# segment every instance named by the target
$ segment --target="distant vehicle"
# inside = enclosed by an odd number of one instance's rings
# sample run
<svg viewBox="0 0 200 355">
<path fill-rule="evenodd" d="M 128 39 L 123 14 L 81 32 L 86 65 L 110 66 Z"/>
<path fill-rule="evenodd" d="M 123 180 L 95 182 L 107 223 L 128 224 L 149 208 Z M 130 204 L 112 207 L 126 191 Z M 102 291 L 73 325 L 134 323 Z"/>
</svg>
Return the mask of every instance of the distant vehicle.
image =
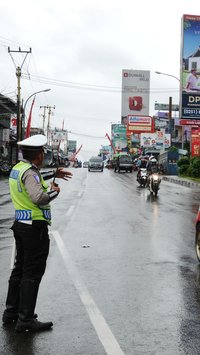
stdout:
<svg viewBox="0 0 200 355">
<path fill-rule="evenodd" d="M 88 167 L 88 171 L 95 170 L 101 170 L 99 171 L 103 172 L 104 166 L 103 159 L 101 157 L 97 156 L 95 157 L 91 157 L 89 161 Z"/>
<path fill-rule="evenodd" d="M 200 262 L 200 206 L 196 216 L 195 225 L 196 229 L 195 238 L 195 248 L 198 261 Z"/>
<path fill-rule="evenodd" d="M 73 164 L 73 167 L 78 168 L 82 168 L 82 162 L 77 160 L 78 159 L 76 159 Z"/>
<path fill-rule="evenodd" d="M 88 168 L 89 161 L 84 161 L 83 164 L 83 168 Z"/>
<path fill-rule="evenodd" d="M 117 172 L 124 171 L 132 173 L 133 169 L 133 162 L 131 156 L 127 154 L 128 155 L 124 155 L 118 156 L 118 158 L 116 160 L 116 164 L 114 168 L 114 171 Z"/>
</svg>

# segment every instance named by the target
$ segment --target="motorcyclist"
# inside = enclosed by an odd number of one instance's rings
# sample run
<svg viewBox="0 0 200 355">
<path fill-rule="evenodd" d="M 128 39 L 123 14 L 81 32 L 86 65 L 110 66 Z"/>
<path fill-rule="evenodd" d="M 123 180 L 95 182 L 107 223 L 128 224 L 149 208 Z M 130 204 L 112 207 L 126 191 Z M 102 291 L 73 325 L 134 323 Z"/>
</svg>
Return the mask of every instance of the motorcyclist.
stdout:
<svg viewBox="0 0 200 355">
<path fill-rule="evenodd" d="M 141 174 L 141 169 L 145 169 L 147 166 L 147 162 L 146 157 L 141 157 L 140 160 L 139 169 L 137 175 L 137 181 L 139 181 Z"/>
<path fill-rule="evenodd" d="M 146 167 L 147 169 L 148 174 L 150 174 L 154 173 L 159 172 L 159 168 L 158 163 L 156 159 L 157 158 L 151 158 L 148 162 Z"/>
<path fill-rule="evenodd" d="M 147 187 L 149 187 L 150 183 L 150 179 L 152 174 L 155 173 L 159 173 L 159 166 L 157 161 L 156 158 L 152 157 L 151 160 L 150 158 L 147 164 L 147 172 L 148 176 L 147 181 Z"/>
</svg>

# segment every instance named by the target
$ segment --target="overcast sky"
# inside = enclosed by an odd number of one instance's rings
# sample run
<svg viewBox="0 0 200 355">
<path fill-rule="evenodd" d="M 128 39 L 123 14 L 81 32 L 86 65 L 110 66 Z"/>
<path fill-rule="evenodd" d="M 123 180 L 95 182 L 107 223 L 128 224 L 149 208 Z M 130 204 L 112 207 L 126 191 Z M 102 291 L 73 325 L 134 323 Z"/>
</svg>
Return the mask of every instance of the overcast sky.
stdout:
<svg viewBox="0 0 200 355">
<path fill-rule="evenodd" d="M 50 92 L 37 94 L 33 112 L 33 126 L 42 127 L 42 117 L 43 111 L 39 108 L 46 105 L 55 106 L 54 114 L 51 119 L 51 126 L 61 128 L 64 119 L 64 128 L 70 130 L 69 139 L 77 140 L 77 146 L 84 144 L 79 156 L 83 159 L 87 159 L 92 155 L 97 153 L 101 145 L 108 145 L 109 141 L 105 137 L 106 133 L 110 134 L 110 123 L 118 123 L 121 119 L 121 97 L 122 69 L 150 70 L 150 115 L 154 114 L 154 102 L 167 103 L 171 95 L 174 104 L 179 104 L 179 82 L 174 78 L 162 75 L 155 74 L 155 70 L 179 77 L 180 68 L 181 20 L 183 14 L 200 15 L 200 9 L 198 0 L 165 1 L 155 0 L 122 0 L 60 0 L 56 1 L 48 0 L 35 1 L 31 0 L 9 0 L 1 2 L 0 7 L 0 54 L 1 58 L 0 75 L 0 93 L 16 99 L 17 89 L 17 82 L 15 66 L 21 66 L 25 58 L 22 69 L 21 94 L 24 101 L 34 92 L 50 88 Z M 12 50 L 27 50 L 32 49 L 32 53 L 27 55 L 26 60 L 24 54 L 12 53 L 12 59 L 8 51 L 8 46 Z M 27 115 L 29 111 L 30 99 L 27 105 Z"/>
</svg>

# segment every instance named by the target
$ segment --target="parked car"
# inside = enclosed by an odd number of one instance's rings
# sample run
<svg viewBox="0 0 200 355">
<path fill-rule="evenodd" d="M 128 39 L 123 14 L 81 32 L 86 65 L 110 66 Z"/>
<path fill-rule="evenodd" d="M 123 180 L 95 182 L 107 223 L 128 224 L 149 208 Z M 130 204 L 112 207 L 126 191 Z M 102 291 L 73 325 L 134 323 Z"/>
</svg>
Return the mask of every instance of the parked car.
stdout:
<svg viewBox="0 0 200 355">
<path fill-rule="evenodd" d="M 98 156 L 93 156 L 95 157 L 91 157 L 88 164 L 88 171 L 95 170 L 101 170 L 99 171 L 103 172 L 104 166 L 103 160 L 102 158 Z"/>
<path fill-rule="evenodd" d="M 200 261 L 200 206 L 196 216 L 195 225 L 196 232 L 195 235 L 195 248 L 198 261 Z"/>
<path fill-rule="evenodd" d="M 114 168 L 114 171 L 117 172 L 124 171 L 132 173 L 133 169 L 133 162 L 131 156 L 127 154 L 128 155 L 124 155 L 118 156 L 118 158 L 116 160 L 116 164 Z"/>
</svg>

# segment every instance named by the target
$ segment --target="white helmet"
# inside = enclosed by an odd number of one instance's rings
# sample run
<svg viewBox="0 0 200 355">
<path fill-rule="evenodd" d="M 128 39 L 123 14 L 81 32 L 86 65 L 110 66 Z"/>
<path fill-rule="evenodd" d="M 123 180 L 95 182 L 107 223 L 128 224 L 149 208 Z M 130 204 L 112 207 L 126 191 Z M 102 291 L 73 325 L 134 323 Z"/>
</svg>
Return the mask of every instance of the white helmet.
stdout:
<svg viewBox="0 0 200 355">
<path fill-rule="evenodd" d="M 151 160 L 151 165 L 156 166 L 157 162 L 158 161 L 154 158 L 152 159 Z"/>
</svg>

